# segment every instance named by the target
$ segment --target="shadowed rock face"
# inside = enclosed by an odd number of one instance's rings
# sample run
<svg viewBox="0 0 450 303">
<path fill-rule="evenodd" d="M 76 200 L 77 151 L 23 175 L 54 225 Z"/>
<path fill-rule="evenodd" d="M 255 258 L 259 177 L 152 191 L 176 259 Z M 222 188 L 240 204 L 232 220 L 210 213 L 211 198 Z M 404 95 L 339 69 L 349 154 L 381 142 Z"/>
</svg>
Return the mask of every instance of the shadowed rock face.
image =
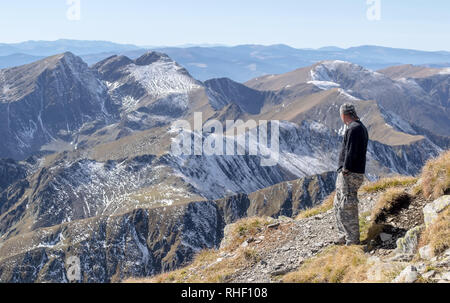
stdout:
<svg viewBox="0 0 450 303">
<path fill-rule="evenodd" d="M 70 53 L 55 56 L 27 65 L 0 71 L 0 135 L 4 140 L 0 150 L 0 157 L 6 158 L 23 159 L 40 150 L 42 146 L 53 140 L 64 139 L 69 142 L 71 136 L 85 123 L 96 121 L 105 123 L 113 111 L 105 87 L 83 61 Z"/>
<path fill-rule="evenodd" d="M 27 175 L 27 167 L 23 164 L 22 164 L 10 159 L 0 159 L 0 192 L 4 190 L 9 186 L 19 180 L 24 179 Z"/>
<path fill-rule="evenodd" d="M 101 78 L 107 81 L 112 82 L 117 81 L 122 75 L 120 69 L 128 65 L 133 63 L 133 61 L 127 57 L 123 56 L 112 56 L 94 65 L 93 69 L 97 70 Z"/>
<path fill-rule="evenodd" d="M 147 53 L 135 60 L 136 65 L 144 66 L 145 65 L 151 65 L 151 64 L 161 60 L 168 61 L 173 61 L 167 55 L 159 52 L 147 52 Z"/>
<path fill-rule="evenodd" d="M 415 79 L 416 82 L 427 92 L 431 95 L 433 100 L 437 105 L 442 106 L 448 109 L 450 108 L 450 74 L 444 75 L 436 75 L 426 78 Z"/>
<path fill-rule="evenodd" d="M 248 216 L 267 216 L 277 218 L 281 216 L 294 217 L 298 215 L 303 210 L 314 207 L 319 204 L 329 195 L 334 191 L 337 172 L 329 172 L 323 174 L 311 176 L 296 180 L 281 183 L 258 191 L 250 194 L 243 194 L 219 200 L 220 202 L 225 201 L 248 201 L 249 205 Z"/>
<path fill-rule="evenodd" d="M 236 104 L 245 112 L 256 115 L 260 113 L 264 104 L 273 100 L 281 100 L 281 98 L 276 96 L 276 94 L 269 92 L 262 92 L 255 90 L 226 78 L 222 78 L 220 79 L 213 79 L 205 82 L 205 86 L 209 88 L 214 93 L 213 98 L 216 98 L 219 104 Z"/>
</svg>

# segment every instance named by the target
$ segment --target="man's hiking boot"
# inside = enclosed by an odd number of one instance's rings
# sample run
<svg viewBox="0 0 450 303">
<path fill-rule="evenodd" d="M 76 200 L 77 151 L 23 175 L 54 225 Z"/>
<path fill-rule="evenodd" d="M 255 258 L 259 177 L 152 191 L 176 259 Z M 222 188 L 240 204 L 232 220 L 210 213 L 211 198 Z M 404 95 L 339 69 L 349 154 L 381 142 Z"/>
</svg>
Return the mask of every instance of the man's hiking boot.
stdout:
<svg viewBox="0 0 450 303">
<path fill-rule="evenodd" d="M 343 237 L 336 239 L 333 243 L 333 244 L 338 245 L 346 245 L 346 241 L 345 237 Z"/>
<path fill-rule="evenodd" d="M 356 245 L 357 246 L 361 244 L 359 241 L 355 242 L 351 242 L 349 241 L 344 244 L 347 246 L 351 246 Z"/>
<path fill-rule="evenodd" d="M 336 239 L 333 243 L 333 244 L 338 245 L 352 246 L 355 245 L 361 245 L 361 242 L 355 242 L 347 241 L 345 237 L 343 237 Z"/>
</svg>

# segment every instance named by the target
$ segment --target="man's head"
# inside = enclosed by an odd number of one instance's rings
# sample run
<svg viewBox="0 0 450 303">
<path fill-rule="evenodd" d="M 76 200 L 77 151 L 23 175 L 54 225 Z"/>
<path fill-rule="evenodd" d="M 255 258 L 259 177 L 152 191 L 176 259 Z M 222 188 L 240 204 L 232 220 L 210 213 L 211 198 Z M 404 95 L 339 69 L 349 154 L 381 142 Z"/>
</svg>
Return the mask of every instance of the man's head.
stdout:
<svg viewBox="0 0 450 303">
<path fill-rule="evenodd" d="M 340 111 L 341 118 L 343 122 L 344 123 L 348 125 L 349 124 L 354 121 L 360 120 L 356 112 L 355 106 L 354 105 L 349 103 L 346 103 L 341 106 Z"/>
</svg>

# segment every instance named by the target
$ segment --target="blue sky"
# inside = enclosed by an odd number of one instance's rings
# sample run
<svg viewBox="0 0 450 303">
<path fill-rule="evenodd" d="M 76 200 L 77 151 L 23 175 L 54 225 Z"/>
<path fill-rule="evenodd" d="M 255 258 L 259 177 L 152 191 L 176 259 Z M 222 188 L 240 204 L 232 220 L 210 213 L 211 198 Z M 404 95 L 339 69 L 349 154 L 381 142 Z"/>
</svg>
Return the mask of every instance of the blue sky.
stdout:
<svg viewBox="0 0 450 303">
<path fill-rule="evenodd" d="M 371 21 L 367 19 L 366 12 L 369 6 L 365 0 L 269 0 L 163 0 L 159 1 L 145 0 L 81 0 L 81 19 L 77 21 L 70 21 L 65 17 L 69 7 L 65 0 L 16 0 L 0 2 L 0 42 L 9 43 L 30 40 L 55 40 L 60 38 L 90 40 L 104 40 L 141 45 L 161 46 L 165 45 L 200 44 L 204 43 L 233 45 L 244 44 L 285 44 L 300 48 L 315 48 L 332 45 L 343 47 L 372 44 L 384 46 L 428 50 L 450 50 L 450 1 L 446 0 L 421 1 L 417 0 L 381 0 L 381 21 Z"/>
</svg>

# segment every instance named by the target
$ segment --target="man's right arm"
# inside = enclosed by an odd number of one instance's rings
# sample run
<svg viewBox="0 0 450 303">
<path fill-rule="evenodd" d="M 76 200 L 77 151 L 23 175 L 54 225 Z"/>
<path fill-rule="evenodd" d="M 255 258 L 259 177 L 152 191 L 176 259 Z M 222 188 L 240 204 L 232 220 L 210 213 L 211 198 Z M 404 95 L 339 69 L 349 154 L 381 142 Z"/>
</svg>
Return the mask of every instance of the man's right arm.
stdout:
<svg viewBox="0 0 450 303">
<path fill-rule="evenodd" d="M 345 133 L 343 141 L 341 147 L 341 149 L 339 157 L 339 162 L 337 172 L 340 173 L 344 167 L 344 165 L 346 154 L 346 144 L 348 136 L 348 129 Z"/>
<path fill-rule="evenodd" d="M 351 128 L 348 133 L 347 142 L 346 141 L 345 151 L 346 149 L 343 170 L 344 172 L 347 171 L 347 173 L 352 166 L 352 161 L 354 157 L 355 150 L 354 149 L 355 143 L 354 145 L 355 136 L 355 132 Z"/>
</svg>

